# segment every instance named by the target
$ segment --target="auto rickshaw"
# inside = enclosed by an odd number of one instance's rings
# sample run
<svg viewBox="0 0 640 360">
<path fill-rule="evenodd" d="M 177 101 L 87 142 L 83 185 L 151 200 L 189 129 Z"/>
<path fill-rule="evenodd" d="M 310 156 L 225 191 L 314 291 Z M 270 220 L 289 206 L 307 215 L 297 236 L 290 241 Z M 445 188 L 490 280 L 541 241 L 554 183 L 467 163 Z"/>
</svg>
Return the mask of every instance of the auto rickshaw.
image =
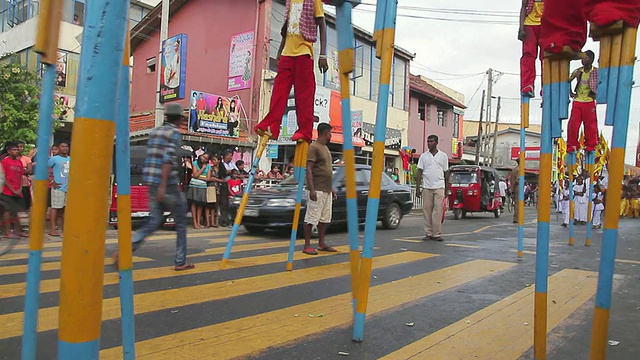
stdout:
<svg viewBox="0 0 640 360">
<path fill-rule="evenodd" d="M 452 211 L 456 220 L 466 217 L 466 214 L 470 212 L 493 212 L 496 218 L 500 217 L 502 205 L 502 201 L 498 183 L 499 175 L 495 169 L 487 167 L 472 165 L 458 165 L 450 167 L 449 172 L 448 187 L 446 192 L 449 203 L 449 207 Z"/>
</svg>

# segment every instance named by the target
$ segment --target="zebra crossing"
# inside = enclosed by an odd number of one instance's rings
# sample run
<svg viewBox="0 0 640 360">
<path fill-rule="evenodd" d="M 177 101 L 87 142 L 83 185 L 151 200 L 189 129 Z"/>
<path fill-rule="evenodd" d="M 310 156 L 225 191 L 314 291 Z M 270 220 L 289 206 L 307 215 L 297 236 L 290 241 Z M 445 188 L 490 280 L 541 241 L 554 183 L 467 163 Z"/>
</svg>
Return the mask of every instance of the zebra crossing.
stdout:
<svg viewBox="0 0 640 360">
<path fill-rule="evenodd" d="M 136 252 L 134 271 L 134 301 L 137 333 L 136 354 L 139 359 L 221 359 L 259 357 L 265 352 L 301 343 L 335 330 L 349 328 L 352 320 L 351 294 L 349 286 L 350 267 L 346 242 L 333 241 L 338 253 L 323 253 L 313 258 L 296 251 L 293 272 L 285 272 L 287 241 L 239 235 L 231 259 L 224 270 L 219 265 L 228 234 L 227 230 L 191 234 L 189 259 L 197 264 L 193 271 L 177 272 L 167 263 L 175 235 L 158 235 L 149 239 L 153 251 Z M 389 348 L 383 359 L 464 359 L 468 357 L 483 359 L 517 359 L 533 345 L 533 287 L 524 287 L 458 321 L 416 338 L 407 339 L 400 348 Z M 461 287 L 484 287 L 495 278 L 517 271 L 518 262 L 467 258 L 452 264 L 441 260 L 442 255 L 413 249 L 399 248 L 377 254 L 373 263 L 374 275 L 367 314 L 370 319 L 382 316 L 391 316 L 405 307 L 417 304 L 433 296 L 450 293 Z M 0 258 L 0 341 L 5 359 L 19 358 L 19 341 L 23 328 L 22 300 L 25 292 L 26 248 L 19 244 L 9 256 Z M 549 304 L 549 332 L 595 295 L 597 274 L 591 271 L 564 269 L 549 277 L 550 295 L 555 301 Z M 38 325 L 40 358 L 54 353 L 57 339 L 59 275 L 61 243 L 47 243 L 43 251 L 43 278 L 40 291 L 44 299 L 40 306 Z M 118 294 L 118 273 L 105 266 L 102 318 L 103 325 L 101 359 L 122 359 L 119 337 L 120 304 Z M 468 251 L 478 246 L 451 244 L 450 250 Z M 165 261 L 151 257 L 160 247 L 167 252 Z M 115 247 L 116 240 L 108 239 L 107 249 Z M 396 239 L 398 245 L 406 244 L 406 239 Z M 364 341 L 378 341 L 372 337 Z"/>
</svg>

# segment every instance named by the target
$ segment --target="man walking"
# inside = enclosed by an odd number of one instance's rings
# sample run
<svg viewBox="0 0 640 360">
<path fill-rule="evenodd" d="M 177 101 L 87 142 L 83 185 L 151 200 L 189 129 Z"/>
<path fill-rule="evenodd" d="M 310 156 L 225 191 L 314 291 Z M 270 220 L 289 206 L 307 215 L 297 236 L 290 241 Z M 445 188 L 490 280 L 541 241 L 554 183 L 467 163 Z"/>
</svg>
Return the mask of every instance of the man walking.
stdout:
<svg viewBox="0 0 640 360">
<path fill-rule="evenodd" d="M 331 223 L 332 213 L 332 202 L 335 198 L 336 194 L 333 188 L 333 180 L 332 157 L 327 146 L 331 139 L 332 131 L 331 125 L 324 123 L 320 123 L 317 128 L 318 134 L 317 140 L 309 146 L 306 167 L 306 178 L 308 194 L 308 199 L 304 223 L 305 239 L 305 243 L 303 253 L 310 255 L 316 255 L 319 253 L 311 247 L 311 232 L 313 226 L 317 226 L 319 234 L 319 246 L 316 250 L 330 252 L 336 252 L 336 249 L 327 245 L 325 239 L 326 224 Z"/>
<path fill-rule="evenodd" d="M 223 153 L 221 166 L 219 168 L 219 175 L 223 180 L 220 189 L 220 198 L 218 202 L 220 207 L 220 216 L 219 218 L 220 226 L 226 227 L 233 225 L 233 219 L 230 218 L 229 203 L 229 189 L 228 182 L 231 178 L 231 174 L 233 170 L 238 170 L 235 163 L 232 160 L 233 156 L 233 152 L 229 150 L 225 150 Z"/>
<path fill-rule="evenodd" d="M 51 202 L 50 225 L 50 230 L 49 235 L 53 237 L 60 237 L 60 232 L 56 229 L 58 217 L 59 215 L 63 225 L 64 211 L 66 204 L 66 198 L 68 185 L 69 175 L 70 156 L 69 155 L 69 144 L 63 141 L 58 144 L 58 154 L 51 157 L 48 161 L 48 167 L 52 169 L 53 177 L 53 181 L 51 181 Z"/>
<path fill-rule="evenodd" d="M 22 237 L 28 237 L 28 235 L 22 231 L 20 224 L 17 220 L 17 213 L 24 210 L 24 202 L 22 190 L 22 178 L 25 172 L 23 164 L 19 159 L 20 155 L 19 146 L 16 142 L 11 142 L 6 145 L 7 155 L 0 163 L 4 177 L 4 183 L 0 190 L 0 212 L 3 216 L 3 221 L 5 228 L 5 237 L 11 239 Z M 11 233 L 11 228 L 13 224 L 14 233 Z"/>
<path fill-rule="evenodd" d="M 133 235 L 133 251 L 137 250 L 142 244 L 146 237 L 156 231 L 162 222 L 164 210 L 168 209 L 174 217 L 176 225 L 177 245 L 174 270 L 178 271 L 192 269 L 194 265 L 186 262 L 187 245 L 186 228 L 186 218 L 187 206 L 186 199 L 180 191 L 179 184 L 178 168 L 181 163 L 177 153 L 181 147 L 181 134 L 178 130 L 181 124 L 187 120 L 183 113 L 182 106 L 176 103 L 171 103 L 166 105 L 164 110 L 166 119 L 163 125 L 153 130 L 149 136 L 146 155 L 143 170 L 143 182 L 148 186 L 150 206 L 150 216 L 146 224 Z M 117 269 L 119 255 L 116 251 L 112 256 Z"/>
<path fill-rule="evenodd" d="M 442 219 L 444 208 L 444 202 L 446 179 L 448 172 L 448 157 L 445 153 L 438 150 L 438 137 L 435 135 L 429 135 L 427 141 L 428 151 L 421 155 L 418 162 L 417 182 L 416 187 L 417 188 L 416 195 L 423 198 L 423 203 L 424 225 L 425 235 L 424 240 L 431 240 L 442 241 Z"/>
<path fill-rule="evenodd" d="M 511 187 L 511 195 L 514 201 L 513 223 L 519 223 L 519 179 L 520 175 L 519 170 L 519 165 L 520 161 L 519 158 L 515 160 L 516 166 L 512 169 L 510 177 L 511 177 L 510 185 Z"/>
</svg>

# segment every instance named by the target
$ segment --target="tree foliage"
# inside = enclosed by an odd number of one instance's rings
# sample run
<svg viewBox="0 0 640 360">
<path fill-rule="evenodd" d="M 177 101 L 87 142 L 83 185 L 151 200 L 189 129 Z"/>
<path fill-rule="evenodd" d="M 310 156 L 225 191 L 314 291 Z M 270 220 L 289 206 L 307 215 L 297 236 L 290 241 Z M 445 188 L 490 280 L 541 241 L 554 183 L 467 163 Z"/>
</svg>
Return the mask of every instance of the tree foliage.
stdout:
<svg viewBox="0 0 640 360">
<path fill-rule="evenodd" d="M 27 70 L 18 64 L 6 63 L 0 65 L 0 143 L 5 143 L 14 140 L 21 140 L 28 144 L 35 144 L 37 135 L 39 112 L 39 102 L 40 88 L 38 85 L 38 78 L 36 74 Z M 60 117 L 66 110 L 62 104 L 56 102 L 54 105 L 54 113 L 51 115 L 54 119 L 54 129 L 60 125 Z"/>
</svg>

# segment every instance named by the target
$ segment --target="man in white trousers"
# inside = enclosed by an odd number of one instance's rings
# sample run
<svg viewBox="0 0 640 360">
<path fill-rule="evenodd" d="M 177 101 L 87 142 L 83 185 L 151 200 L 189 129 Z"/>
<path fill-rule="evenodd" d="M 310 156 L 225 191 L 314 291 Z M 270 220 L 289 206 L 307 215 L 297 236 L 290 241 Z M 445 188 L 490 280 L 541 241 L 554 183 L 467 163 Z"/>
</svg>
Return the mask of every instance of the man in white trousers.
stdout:
<svg viewBox="0 0 640 360">
<path fill-rule="evenodd" d="M 574 225 L 585 225 L 587 221 L 588 213 L 588 203 L 589 199 L 588 194 L 588 188 L 582 176 L 579 176 L 576 181 L 573 188 L 574 190 Z"/>
<path fill-rule="evenodd" d="M 432 134 L 428 136 L 427 141 L 428 151 L 422 154 L 419 159 L 418 164 L 416 191 L 416 195 L 423 198 L 424 229 L 425 233 L 423 240 L 428 240 L 443 241 L 442 236 L 442 219 L 444 208 L 444 202 L 446 183 L 446 178 L 448 174 L 448 157 L 446 153 L 438 150 L 438 137 Z"/>
<path fill-rule="evenodd" d="M 570 198 L 569 181 L 565 179 L 562 187 L 561 208 L 563 216 L 563 221 L 562 226 L 567 227 L 569 223 L 570 219 Z"/>
</svg>

